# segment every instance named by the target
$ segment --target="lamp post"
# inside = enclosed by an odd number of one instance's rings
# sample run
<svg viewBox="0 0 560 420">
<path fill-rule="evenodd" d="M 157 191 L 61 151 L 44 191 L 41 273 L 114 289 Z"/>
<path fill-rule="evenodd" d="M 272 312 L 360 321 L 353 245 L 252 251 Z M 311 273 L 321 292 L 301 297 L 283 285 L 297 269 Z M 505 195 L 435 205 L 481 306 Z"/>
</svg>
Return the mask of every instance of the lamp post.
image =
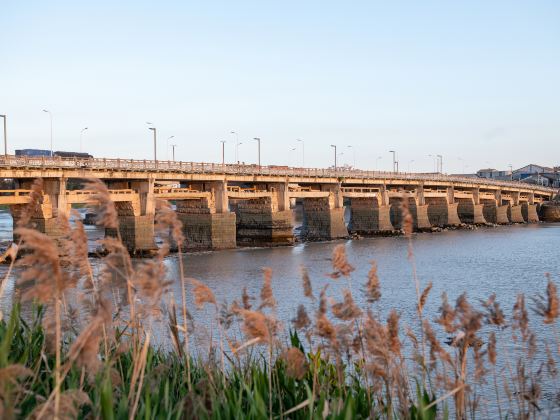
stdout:
<svg viewBox="0 0 560 420">
<path fill-rule="evenodd" d="M 173 144 L 171 145 L 172 149 L 172 161 L 175 162 L 175 147 L 177 147 L 177 144 Z"/>
<path fill-rule="evenodd" d="M 443 156 L 438 154 L 437 157 L 439 160 L 439 173 L 443 173 Z"/>
<path fill-rule="evenodd" d="M 239 142 L 239 136 L 237 132 L 235 131 L 231 131 L 230 133 L 235 135 L 236 137 L 236 141 L 235 156 L 235 160 L 238 165 L 239 163 L 239 158 L 238 151 L 239 145 L 243 144 L 241 143 L 243 142 Z"/>
<path fill-rule="evenodd" d="M 3 119 L 3 127 L 4 141 L 4 145 L 5 155 L 7 158 L 7 126 L 6 119 L 7 119 L 6 115 L 0 115 Z"/>
<path fill-rule="evenodd" d="M 394 150 L 390 150 L 389 153 L 392 153 L 393 157 L 393 172 L 397 172 L 396 169 L 397 166 L 396 161 L 396 152 Z"/>
<path fill-rule="evenodd" d="M 258 166 L 260 169 L 261 165 L 261 139 L 256 137 L 252 139 L 256 141 L 257 141 L 258 145 Z"/>
<path fill-rule="evenodd" d="M 220 142 L 222 145 L 222 166 L 225 166 L 225 145 L 226 141 L 225 140 L 221 140 Z"/>
<path fill-rule="evenodd" d="M 88 130 L 88 127 L 86 127 L 82 129 L 80 133 L 80 153 L 82 153 L 83 145 L 83 141 L 82 139 L 84 131 Z"/>
<path fill-rule="evenodd" d="M 300 139 L 295 139 L 302 144 L 302 167 L 305 167 L 305 144 L 304 140 Z"/>
<path fill-rule="evenodd" d="M 52 158 L 53 154 L 53 118 L 52 114 L 49 110 L 43 109 L 43 112 L 48 113 L 50 117 L 50 155 Z"/>
<path fill-rule="evenodd" d="M 509 166 L 510 170 L 510 180 L 513 181 L 513 169 L 512 164 L 507 165 Z"/>
<path fill-rule="evenodd" d="M 168 137 L 166 141 L 166 157 L 168 161 L 169 159 L 169 140 L 173 139 L 174 138 L 176 137 L 173 135 L 169 137 Z"/>
<path fill-rule="evenodd" d="M 156 127 L 148 127 L 148 129 L 153 131 L 153 135 L 154 151 L 154 161 L 157 162 L 157 131 Z M 149 125 L 153 125 L 152 123 L 148 122 L 146 123 Z"/>
<path fill-rule="evenodd" d="M 336 172 L 337 168 L 337 146 L 335 145 L 331 145 L 332 148 L 334 148 L 334 169 Z"/>
<path fill-rule="evenodd" d="M 243 144 L 243 143 L 238 141 L 236 144 L 236 163 L 239 164 L 240 164 L 239 155 L 239 146 Z"/>
</svg>

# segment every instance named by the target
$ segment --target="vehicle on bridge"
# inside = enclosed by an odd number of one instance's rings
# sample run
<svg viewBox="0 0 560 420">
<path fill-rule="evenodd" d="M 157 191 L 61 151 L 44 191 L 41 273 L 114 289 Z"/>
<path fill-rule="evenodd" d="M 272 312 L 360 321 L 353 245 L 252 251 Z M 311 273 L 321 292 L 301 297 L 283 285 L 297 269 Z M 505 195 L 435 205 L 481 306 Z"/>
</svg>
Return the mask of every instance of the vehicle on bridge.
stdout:
<svg viewBox="0 0 560 420">
<path fill-rule="evenodd" d="M 41 157 L 51 157 L 51 151 L 42 149 L 19 149 L 15 151 L 15 155 L 18 156 Z M 67 158 L 71 158 L 90 159 L 94 157 L 87 153 L 78 152 L 62 151 L 54 151 L 52 156 L 58 157 Z"/>
<path fill-rule="evenodd" d="M 50 157 L 51 155 L 51 151 L 49 150 L 37 149 L 17 149 L 19 150 L 15 150 L 15 155 L 18 156 L 41 157 Z"/>
</svg>

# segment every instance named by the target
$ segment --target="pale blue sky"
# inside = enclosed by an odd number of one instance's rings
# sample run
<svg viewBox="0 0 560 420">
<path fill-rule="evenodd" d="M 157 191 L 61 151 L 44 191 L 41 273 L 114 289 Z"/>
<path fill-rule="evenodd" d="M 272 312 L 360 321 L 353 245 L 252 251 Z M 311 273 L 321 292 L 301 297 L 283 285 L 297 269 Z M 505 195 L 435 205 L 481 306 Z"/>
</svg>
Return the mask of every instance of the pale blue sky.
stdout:
<svg viewBox="0 0 560 420">
<path fill-rule="evenodd" d="M 560 164 L 560 1 L 546 1 L 266 1 L 151 1 L 3 1 L 0 10 L 0 113 L 8 114 L 10 148 L 49 148 L 49 117 L 40 110 L 47 107 L 54 115 L 54 150 L 78 150 L 80 129 L 90 127 L 84 136 L 85 149 L 97 157 L 152 158 L 151 134 L 144 122 L 153 121 L 159 130 L 159 157 L 166 158 L 165 139 L 174 134 L 177 158 L 187 161 L 221 161 L 219 140 L 227 140 L 226 161 L 233 161 L 235 140 L 230 131 L 237 131 L 243 144 L 239 147 L 240 161 L 256 162 L 256 137 L 262 137 L 262 164 L 301 164 L 301 148 L 296 139 L 305 139 L 306 167 L 332 165 L 332 143 L 345 153 L 338 161 L 352 163 L 351 144 L 355 150 L 357 167 L 374 169 L 378 155 L 380 169 L 391 169 L 390 149 L 398 150 L 402 169 L 426 170 L 434 166 L 427 154 L 443 154 L 445 172 L 471 171 L 488 166 L 503 168 L 529 163 Z"/>
</svg>

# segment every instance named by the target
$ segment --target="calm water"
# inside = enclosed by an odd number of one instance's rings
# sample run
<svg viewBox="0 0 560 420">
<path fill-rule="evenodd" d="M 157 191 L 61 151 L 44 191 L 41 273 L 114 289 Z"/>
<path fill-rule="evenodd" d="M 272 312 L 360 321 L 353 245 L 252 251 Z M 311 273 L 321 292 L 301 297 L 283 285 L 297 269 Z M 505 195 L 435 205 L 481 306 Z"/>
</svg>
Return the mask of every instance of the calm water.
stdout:
<svg viewBox="0 0 560 420">
<path fill-rule="evenodd" d="M 412 263 L 407 257 L 407 239 L 403 237 L 385 237 L 357 240 L 299 244 L 293 247 L 269 248 L 250 248 L 189 254 L 184 256 L 186 276 L 201 280 L 211 287 L 219 301 L 231 301 L 239 298 L 243 287 L 247 287 L 250 294 L 258 297 L 262 282 L 262 267 L 271 267 L 273 271 L 273 289 L 279 305 L 278 312 L 283 320 L 288 321 L 294 316 L 295 310 L 302 301 L 300 267 L 305 266 L 309 271 L 316 294 L 324 284 L 329 284 L 329 295 L 337 300 L 348 283 L 345 279 L 333 280 L 325 275 L 331 271 L 330 258 L 333 248 L 339 244 L 344 244 L 349 260 L 356 268 L 351 277 L 350 284 L 356 300 L 362 304 L 360 290 L 366 279 L 371 261 L 377 261 L 382 288 L 382 300 L 376 307 L 384 313 L 392 308 L 399 309 L 405 321 L 412 319 L 415 313 L 414 304 L 416 293 L 412 273 Z M 418 277 L 423 287 L 431 280 L 434 287 L 428 301 L 427 310 L 432 318 L 439 307 L 441 292 L 447 292 L 451 301 L 465 291 L 473 302 L 496 293 L 501 304 L 510 312 L 517 293 L 522 292 L 531 296 L 545 291 L 546 283 L 545 273 L 550 273 L 556 281 L 560 275 L 560 224 L 538 224 L 483 228 L 473 231 L 460 230 L 414 235 L 412 241 Z M 173 291 L 178 298 L 180 291 L 177 254 L 166 259 L 169 278 L 174 280 Z M 11 216 L 0 213 L 1 240 L 11 237 Z M 10 303 L 13 278 L 7 294 L 1 298 L 0 303 L 5 309 Z M 89 227 L 90 248 L 95 248 L 95 240 L 101 233 Z M 7 266 L 0 266 L 0 275 L 6 272 Z M 95 267 L 99 262 L 94 259 L 92 263 Z M 204 319 L 208 314 L 203 311 L 201 315 Z"/>
</svg>

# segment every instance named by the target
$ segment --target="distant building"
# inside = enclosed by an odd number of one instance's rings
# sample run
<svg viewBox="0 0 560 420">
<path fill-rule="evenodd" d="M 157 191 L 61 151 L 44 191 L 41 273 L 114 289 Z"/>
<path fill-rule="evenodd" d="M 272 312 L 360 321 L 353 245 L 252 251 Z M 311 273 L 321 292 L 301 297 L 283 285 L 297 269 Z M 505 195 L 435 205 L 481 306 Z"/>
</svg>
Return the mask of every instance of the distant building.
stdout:
<svg viewBox="0 0 560 420">
<path fill-rule="evenodd" d="M 522 181 L 528 178 L 532 178 L 536 175 L 544 173 L 548 173 L 553 172 L 552 168 L 534 164 L 530 164 L 513 171 L 513 179 L 516 180 Z"/>
<path fill-rule="evenodd" d="M 511 179 L 512 174 L 511 171 L 502 171 L 491 168 L 486 168 L 488 169 L 480 169 L 476 174 L 478 177 L 483 178 L 499 180 L 507 180 Z"/>
<path fill-rule="evenodd" d="M 554 187 L 558 187 L 560 183 L 558 168 L 552 168 L 540 165 L 530 164 L 513 171 L 512 178 L 515 180 L 527 183 L 540 185 Z"/>
</svg>

